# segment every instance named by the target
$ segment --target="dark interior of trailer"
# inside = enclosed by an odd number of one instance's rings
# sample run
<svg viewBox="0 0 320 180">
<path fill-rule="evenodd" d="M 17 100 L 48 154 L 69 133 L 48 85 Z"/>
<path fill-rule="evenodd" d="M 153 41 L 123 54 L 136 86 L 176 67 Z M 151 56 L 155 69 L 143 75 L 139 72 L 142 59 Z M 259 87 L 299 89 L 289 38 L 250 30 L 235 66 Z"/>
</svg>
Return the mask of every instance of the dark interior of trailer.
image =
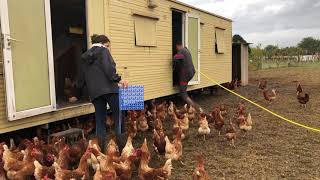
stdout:
<svg viewBox="0 0 320 180">
<path fill-rule="evenodd" d="M 233 44 L 232 47 L 232 79 L 235 80 L 233 79 L 241 80 L 241 44 Z"/>
<path fill-rule="evenodd" d="M 79 67 L 78 65 L 80 60 L 81 54 L 87 50 L 86 13 L 86 0 L 50 0 L 51 10 L 52 31 L 53 49 L 54 59 L 55 79 L 55 83 L 57 102 L 59 108 L 70 106 L 81 103 L 85 102 L 87 98 L 81 98 L 81 101 L 74 98 L 77 92 L 72 85 L 75 81 L 78 75 Z M 84 91 L 82 94 L 86 94 Z"/>
<path fill-rule="evenodd" d="M 172 13 L 172 48 L 173 56 L 177 53 L 176 48 L 176 46 L 175 46 L 177 42 L 182 42 L 183 44 L 183 13 L 178 11 L 173 10 Z M 179 81 L 177 77 L 177 73 L 179 70 L 175 68 L 173 71 L 173 85 L 177 85 Z"/>
</svg>

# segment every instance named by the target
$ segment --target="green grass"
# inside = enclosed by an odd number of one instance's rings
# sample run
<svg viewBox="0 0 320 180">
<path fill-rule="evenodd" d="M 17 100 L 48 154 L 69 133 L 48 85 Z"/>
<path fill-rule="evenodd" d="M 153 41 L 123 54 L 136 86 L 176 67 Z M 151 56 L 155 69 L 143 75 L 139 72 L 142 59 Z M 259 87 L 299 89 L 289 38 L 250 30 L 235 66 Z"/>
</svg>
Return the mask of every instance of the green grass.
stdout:
<svg viewBox="0 0 320 180">
<path fill-rule="evenodd" d="M 312 67 L 316 67 L 316 68 L 320 67 L 320 62 L 310 63 L 312 62 L 306 63 L 288 62 L 282 62 L 278 63 L 274 62 L 256 62 L 254 63 L 249 63 L 249 69 L 250 71 L 254 71 L 266 69 L 275 69 L 280 68 L 297 67 L 307 67 L 305 68 Z"/>
</svg>

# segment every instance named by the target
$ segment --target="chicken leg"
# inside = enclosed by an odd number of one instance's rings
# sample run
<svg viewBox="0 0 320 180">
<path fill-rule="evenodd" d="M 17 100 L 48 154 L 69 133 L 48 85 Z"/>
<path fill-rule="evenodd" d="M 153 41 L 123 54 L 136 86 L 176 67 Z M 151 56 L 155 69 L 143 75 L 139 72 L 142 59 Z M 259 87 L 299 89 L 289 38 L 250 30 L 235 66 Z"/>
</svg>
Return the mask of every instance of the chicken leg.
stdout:
<svg viewBox="0 0 320 180">
<path fill-rule="evenodd" d="M 186 164 L 181 160 L 179 160 L 181 164 L 181 165 L 186 166 Z"/>
<path fill-rule="evenodd" d="M 182 96 L 181 94 L 181 98 L 190 106 L 192 106 L 198 111 L 199 111 L 201 107 L 191 99 L 188 95 L 189 94 L 183 94 Z"/>
<path fill-rule="evenodd" d="M 161 157 L 157 147 L 153 144 L 153 147 L 157 154 L 158 160 L 161 161 Z"/>
<path fill-rule="evenodd" d="M 231 146 L 235 148 L 235 144 L 234 139 L 232 139 L 231 144 Z"/>
</svg>

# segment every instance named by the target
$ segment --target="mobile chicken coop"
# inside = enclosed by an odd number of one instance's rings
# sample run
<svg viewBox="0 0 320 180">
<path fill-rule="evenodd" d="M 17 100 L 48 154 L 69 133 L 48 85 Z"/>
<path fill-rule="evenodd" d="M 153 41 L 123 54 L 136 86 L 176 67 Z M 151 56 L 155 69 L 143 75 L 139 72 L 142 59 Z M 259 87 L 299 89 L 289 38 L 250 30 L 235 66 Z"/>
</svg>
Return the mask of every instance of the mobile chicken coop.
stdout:
<svg viewBox="0 0 320 180">
<path fill-rule="evenodd" d="M 94 109 L 87 101 L 82 101 L 72 104 L 66 102 L 63 97 L 65 80 L 67 78 L 74 80 L 77 74 L 77 63 L 82 52 L 90 46 L 89 37 L 93 34 L 105 34 L 109 36 L 112 44 L 111 51 L 113 56 L 117 63 L 117 70 L 132 84 L 145 85 L 145 100 L 176 94 L 172 69 L 172 57 L 175 52 L 174 44 L 179 41 L 183 42 L 191 51 L 196 69 L 201 71 L 222 83 L 229 82 L 232 77 L 232 20 L 213 14 L 174 0 L 30 0 L 26 1 L 18 0 L 0 0 L 1 30 L 1 65 L 3 69 L 0 73 L 0 134 L 16 130 L 92 113 Z M 197 73 L 190 84 L 190 90 L 212 86 L 213 84 Z"/>
</svg>

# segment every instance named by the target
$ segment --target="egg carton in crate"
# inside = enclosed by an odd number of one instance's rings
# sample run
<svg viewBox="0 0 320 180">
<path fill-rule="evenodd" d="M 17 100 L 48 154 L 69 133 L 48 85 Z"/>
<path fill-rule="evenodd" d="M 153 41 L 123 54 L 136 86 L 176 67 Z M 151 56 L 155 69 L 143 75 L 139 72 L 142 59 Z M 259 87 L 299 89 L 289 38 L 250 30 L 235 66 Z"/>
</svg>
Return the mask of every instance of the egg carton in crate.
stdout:
<svg viewBox="0 0 320 180">
<path fill-rule="evenodd" d="M 127 88 L 120 88 L 119 92 L 120 110 L 140 110 L 144 109 L 144 86 L 130 86 Z"/>
</svg>

